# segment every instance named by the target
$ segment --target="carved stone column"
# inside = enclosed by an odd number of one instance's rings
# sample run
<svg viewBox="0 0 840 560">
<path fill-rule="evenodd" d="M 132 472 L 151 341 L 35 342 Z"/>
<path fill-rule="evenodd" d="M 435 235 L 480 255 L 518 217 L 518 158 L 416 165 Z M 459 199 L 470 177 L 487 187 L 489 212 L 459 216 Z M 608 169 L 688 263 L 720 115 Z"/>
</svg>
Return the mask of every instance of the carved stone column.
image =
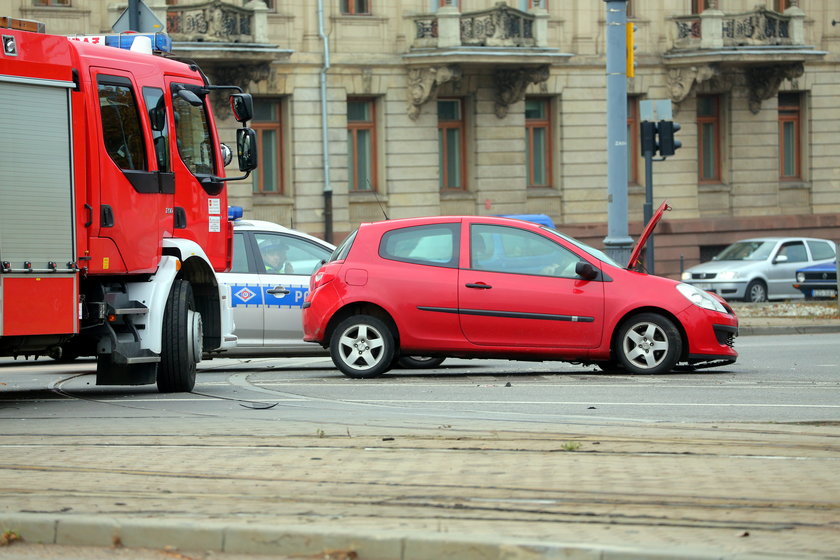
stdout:
<svg viewBox="0 0 840 560">
<path fill-rule="evenodd" d="M 528 85 L 541 83 L 547 81 L 550 74 L 548 64 L 535 68 L 505 69 L 497 69 L 494 75 L 495 89 L 495 113 L 498 118 L 504 118 L 507 114 L 509 106 L 523 99 Z"/>
<path fill-rule="evenodd" d="M 461 67 L 454 65 L 441 66 L 418 68 L 413 68 L 408 71 L 408 115 L 413 121 L 418 118 L 421 110 L 421 106 L 434 97 L 440 85 L 446 82 L 461 79 Z"/>
</svg>

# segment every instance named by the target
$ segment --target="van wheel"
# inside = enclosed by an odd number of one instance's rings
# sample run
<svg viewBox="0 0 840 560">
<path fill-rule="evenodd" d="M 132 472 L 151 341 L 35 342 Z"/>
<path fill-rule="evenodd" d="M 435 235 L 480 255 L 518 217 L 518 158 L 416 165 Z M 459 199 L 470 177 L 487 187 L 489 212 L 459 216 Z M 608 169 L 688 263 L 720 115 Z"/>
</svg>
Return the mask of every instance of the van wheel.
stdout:
<svg viewBox="0 0 840 560">
<path fill-rule="evenodd" d="M 417 356 L 400 356 L 397 361 L 398 366 L 405 369 L 430 369 L 435 368 L 442 364 L 445 358 L 441 357 Z"/>
<path fill-rule="evenodd" d="M 757 303 L 766 302 L 768 297 L 766 284 L 760 280 L 753 280 L 748 285 L 746 289 L 744 301 Z"/>
<path fill-rule="evenodd" d="M 333 332 L 330 344 L 331 358 L 338 369 L 348 377 L 357 378 L 368 378 L 378 376 L 390 369 L 395 352 L 394 337 L 389 327 L 381 320 L 368 315 L 354 315 L 341 322 Z"/>
<path fill-rule="evenodd" d="M 158 367 L 157 385 L 160 392 L 189 392 L 194 388 L 196 376 L 196 364 L 201 360 L 202 354 L 203 330 L 201 315 L 196 311 L 192 288 L 189 282 L 182 280 L 176 280 L 171 288 L 164 311 L 161 360 Z"/>
<path fill-rule="evenodd" d="M 618 358 L 618 363 L 630 373 L 639 374 L 658 374 L 670 372 L 678 361 L 682 352 L 682 340 L 679 332 L 673 323 L 664 316 L 654 313 L 642 313 L 626 320 L 619 329 L 618 335 L 615 340 L 616 347 L 613 352 Z"/>
</svg>

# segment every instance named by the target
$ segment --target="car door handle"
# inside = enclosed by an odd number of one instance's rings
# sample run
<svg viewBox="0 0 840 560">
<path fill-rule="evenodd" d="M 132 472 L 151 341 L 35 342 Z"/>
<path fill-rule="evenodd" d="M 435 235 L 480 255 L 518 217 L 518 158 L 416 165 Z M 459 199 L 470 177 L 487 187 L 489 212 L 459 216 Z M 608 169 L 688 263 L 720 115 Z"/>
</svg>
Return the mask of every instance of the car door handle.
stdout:
<svg viewBox="0 0 840 560">
<path fill-rule="evenodd" d="M 493 287 L 489 285 L 484 283 L 468 283 L 465 285 L 467 288 L 482 289 L 490 289 Z"/>
<path fill-rule="evenodd" d="M 278 294 L 286 295 L 290 293 L 290 290 L 287 289 L 281 286 L 277 286 L 275 287 L 267 290 L 267 293 L 275 295 Z"/>
</svg>

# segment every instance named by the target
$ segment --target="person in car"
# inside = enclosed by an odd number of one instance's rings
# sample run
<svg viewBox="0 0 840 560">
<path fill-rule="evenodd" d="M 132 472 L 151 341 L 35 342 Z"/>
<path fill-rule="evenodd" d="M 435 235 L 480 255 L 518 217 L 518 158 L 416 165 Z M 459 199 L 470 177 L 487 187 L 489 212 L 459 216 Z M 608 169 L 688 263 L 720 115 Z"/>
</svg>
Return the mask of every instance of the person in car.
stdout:
<svg viewBox="0 0 840 560">
<path fill-rule="evenodd" d="M 263 252 L 263 256 L 266 272 L 277 274 L 293 274 L 294 272 L 292 265 L 287 259 L 287 250 L 286 246 L 280 243 L 275 243 L 266 247 Z"/>
</svg>

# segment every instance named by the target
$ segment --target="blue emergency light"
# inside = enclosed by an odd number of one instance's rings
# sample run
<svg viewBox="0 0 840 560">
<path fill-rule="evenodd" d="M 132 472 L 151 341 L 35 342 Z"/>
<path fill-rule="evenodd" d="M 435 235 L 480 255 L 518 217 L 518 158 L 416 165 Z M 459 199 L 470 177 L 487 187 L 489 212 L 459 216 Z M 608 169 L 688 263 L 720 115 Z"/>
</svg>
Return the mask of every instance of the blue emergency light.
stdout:
<svg viewBox="0 0 840 560">
<path fill-rule="evenodd" d="M 228 221 L 234 221 L 243 217 L 243 208 L 240 206 L 228 206 Z"/>
<path fill-rule="evenodd" d="M 172 52 L 172 42 L 170 37 L 164 33 L 124 33 L 122 34 L 105 36 L 106 45 L 129 50 L 133 43 L 135 38 L 140 37 L 146 37 L 150 40 L 154 51 L 163 52 Z"/>
</svg>

